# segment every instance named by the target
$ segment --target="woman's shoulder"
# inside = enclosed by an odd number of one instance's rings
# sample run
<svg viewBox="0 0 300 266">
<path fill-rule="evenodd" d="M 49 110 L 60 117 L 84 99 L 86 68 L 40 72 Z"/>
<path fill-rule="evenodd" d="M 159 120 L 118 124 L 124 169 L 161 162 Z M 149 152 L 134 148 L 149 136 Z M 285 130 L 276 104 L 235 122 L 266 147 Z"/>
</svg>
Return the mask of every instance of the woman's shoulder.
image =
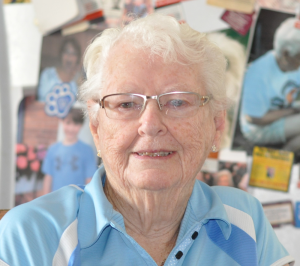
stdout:
<svg viewBox="0 0 300 266">
<path fill-rule="evenodd" d="M 1 248 L 0 257 L 0 262 L 2 258 L 2 251 L 5 251 L 7 258 L 14 253 L 13 249 L 17 249 L 19 253 L 27 257 L 26 253 L 26 249 L 35 250 L 34 254 L 28 254 L 36 258 L 39 257 L 48 257 L 53 255 L 64 232 L 76 219 L 79 208 L 80 197 L 82 193 L 82 189 L 72 186 L 68 186 L 29 202 L 13 208 L 6 214 L 0 222 L 0 244 Z M 47 248 L 44 244 L 47 243 Z"/>
<path fill-rule="evenodd" d="M 258 199 L 257 199 L 249 193 L 237 188 L 221 186 L 213 186 L 212 188 L 213 190 L 218 196 L 221 200 L 224 205 L 228 206 L 241 211 L 249 215 L 254 219 L 260 217 L 263 212 L 262 206 Z"/>
<path fill-rule="evenodd" d="M 51 224 L 55 227 L 59 230 L 57 231 L 64 230 L 63 226 L 67 226 L 67 219 L 71 222 L 76 218 L 79 206 L 80 197 L 83 191 L 82 189 L 74 185 L 70 185 L 48 194 L 38 198 L 30 202 L 17 206 L 10 210 L 3 218 L 0 223 L 0 231 L 4 224 L 13 224 L 17 225 L 28 224 L 36 223 L 38 226 L 40 222 L 42 227 L 46 225 L 44 223 Z"/>
</svg>

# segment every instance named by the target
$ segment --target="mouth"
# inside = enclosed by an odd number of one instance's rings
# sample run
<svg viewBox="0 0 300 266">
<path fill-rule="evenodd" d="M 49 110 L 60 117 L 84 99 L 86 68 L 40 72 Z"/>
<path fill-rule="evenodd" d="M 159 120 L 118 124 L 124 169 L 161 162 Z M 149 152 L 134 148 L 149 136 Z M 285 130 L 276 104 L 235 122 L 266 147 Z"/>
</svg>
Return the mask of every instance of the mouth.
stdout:
<svg viewBox="0 0 300 266">
<path fill-rule="evenodd" d="M 171 151 L 160 151 L 158 152 L 135 152 L 135 154 L 139 155 L 137 156 L 142 156 L 157 157 L 165 157 L 170 155 L 174 153 Z"/>
</svg>

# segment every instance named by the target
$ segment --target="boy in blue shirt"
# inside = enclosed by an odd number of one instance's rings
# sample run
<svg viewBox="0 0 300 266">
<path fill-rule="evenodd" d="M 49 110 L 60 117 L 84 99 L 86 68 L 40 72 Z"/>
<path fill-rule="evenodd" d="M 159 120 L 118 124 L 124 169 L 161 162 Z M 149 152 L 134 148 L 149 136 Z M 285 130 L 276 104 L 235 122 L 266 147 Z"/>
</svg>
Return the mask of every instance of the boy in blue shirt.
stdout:
<svg viewBox="0 0 300 266">
<path fill-rule="evenodd" d="M 78 139 L 78 135 L 82 127 L 84 120 L 83 114 L 81 110 L 76 108 L 72 108 L 66 117 L 62 121 L 64 134 L 64 138 L 62 142 L 58 142 L 52 145 L 49 149 L 43 163 L 42 170 L 45 175 L 43 187 L 43 194 L 45 194 L 71 184 L 82 185 L 89 183 L 97 167 L 96 158 L 91 147 Z"/>
</svg>

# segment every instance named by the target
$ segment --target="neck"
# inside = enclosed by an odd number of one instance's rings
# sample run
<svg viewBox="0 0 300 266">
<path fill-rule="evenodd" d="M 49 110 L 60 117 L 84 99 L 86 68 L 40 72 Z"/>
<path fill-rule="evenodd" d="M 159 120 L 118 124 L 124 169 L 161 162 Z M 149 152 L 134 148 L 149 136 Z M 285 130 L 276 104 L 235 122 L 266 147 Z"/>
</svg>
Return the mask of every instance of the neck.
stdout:
<svg viewBox="0 0 300 266">
<path fill-rule="evenodd" d="M 71 139 L 66 138 L 63 140 L 63 144 L 68 146 L 71 145 L 75 144 L 78 140 L 77 138 L 69 138 Z"/>
<path fill-rule="evenodd" d="M 71 82 L 74 77 L 75 73 L 76 73 L 76 69 L 65 69 L 61 67 L 57 69 L 57 72 L 59 77 L 62 82 Z"/>
<path fill-rule="evenodd" d="M 124 191 L 114 187 L 109 181 L 107 177 L 104 189 L 106 196 L 113 206 L 112 207 L 123 215 L 126 231 L 133 238 L 148 252 L 158 265 L 162 265 L 162 262 L 166 259 L 173 248 L 175 246 L 180 227 L 180 224 L 184 214 L 187 203 L 192 191 L 192 187 L 188 189 L 175 189 L 168 191 L 156 192 L 142 190 L 144 191 L 131 190 L 124 193 L 119 193 Z"/>
</svg>

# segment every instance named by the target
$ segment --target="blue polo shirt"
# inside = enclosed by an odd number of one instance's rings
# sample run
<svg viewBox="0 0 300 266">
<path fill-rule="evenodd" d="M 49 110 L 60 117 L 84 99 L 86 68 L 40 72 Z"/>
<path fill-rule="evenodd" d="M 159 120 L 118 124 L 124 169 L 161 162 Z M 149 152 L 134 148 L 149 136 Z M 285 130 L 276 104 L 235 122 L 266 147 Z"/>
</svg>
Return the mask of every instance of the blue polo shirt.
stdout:
<svg viewBox="0 0 300 266">
<path fill-rule="evenodd" d="M 126 232 L 122 215 L 114 210 L 103 192 L 103 184 L 105 180 L 105 171 L 102 166 L 95 174 L 91 182 L 84 188 L 73 185 L 68 186 L 30 202 L 14 208 L 0 221 L 0 266 L 26 266 L 51 265 L 55 266 L 116 265 L 128 266 L 139 265 L 156 266 L 155 262 L 145 250 L 132 238 Z M 210 187 L 197 180 L 188 203 L 176 244 L 165 262 L 165 266 L 190 265 L 215 265 L 230 266 L 241 265 L 246 266 L 265 265 L 280 266 L 289 263 L 293 265 L 294 261 L 279 242 L 272 228 L 264 215 L 260 202 L 250 195 L 240 190 L 226 187 Z"/>
</svg>

